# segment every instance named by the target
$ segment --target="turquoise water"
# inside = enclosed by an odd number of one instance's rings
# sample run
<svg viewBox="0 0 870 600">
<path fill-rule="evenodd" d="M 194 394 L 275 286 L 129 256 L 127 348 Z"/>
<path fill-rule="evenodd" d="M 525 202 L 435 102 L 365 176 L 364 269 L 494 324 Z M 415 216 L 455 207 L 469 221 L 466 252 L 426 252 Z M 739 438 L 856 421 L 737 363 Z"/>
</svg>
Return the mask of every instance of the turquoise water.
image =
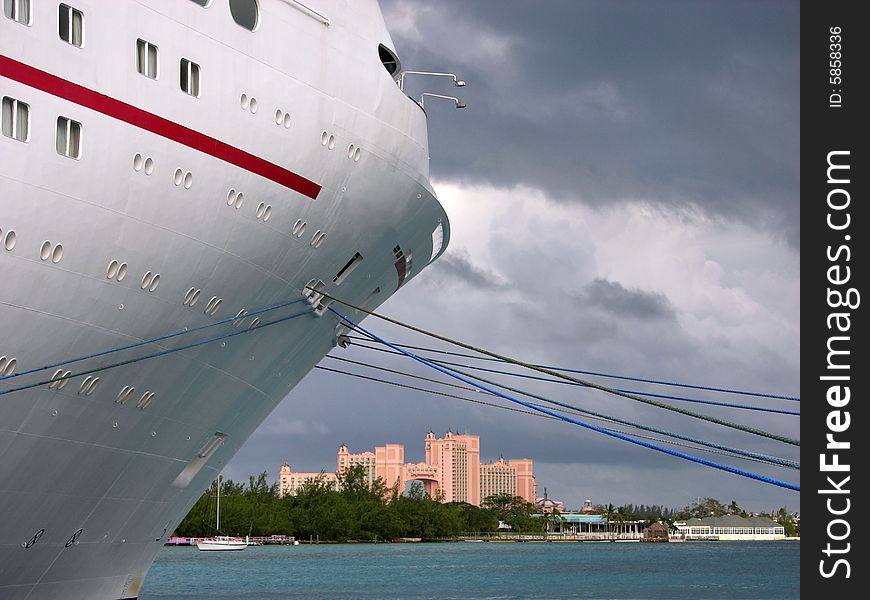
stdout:
<svg viewBox="0 0 870 600">
<path fill-rule="evenodd" d="M 469 543 L 313 545 L 250 547 L 243 552 L 209 553 L 186 547 L 164 548 L 159 554 L 145 582 L 139 600 L 170 598 L 205 600 L 227 598 L 250 600 L 305 599 L 397 600 L 450 599 L 458 600 L 559 599 L 790 599 L 799 597 L 799 542 L 692 542 L 664 544 L 620 543 Z"/>
</svg>

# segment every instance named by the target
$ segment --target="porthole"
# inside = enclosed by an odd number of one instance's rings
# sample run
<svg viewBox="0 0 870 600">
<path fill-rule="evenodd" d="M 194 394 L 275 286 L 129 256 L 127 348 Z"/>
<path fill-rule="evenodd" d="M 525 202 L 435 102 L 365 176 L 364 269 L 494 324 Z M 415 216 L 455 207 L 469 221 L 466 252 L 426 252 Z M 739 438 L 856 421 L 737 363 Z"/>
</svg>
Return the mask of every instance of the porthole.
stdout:
<svg viewBox="0 0 870 600">
<path fill-rule="evenodd" d="M 15 247 L 17 238 L 17 233 L 13 230 L 8 230 L 5 235 L 4 240 L 4 246 L 7 251 L 11 251 Z"/>
<path fill-rule="evenodd" d="M 190 189 L 192 185 L 192 173 L 190 172 L 186 172 L 184 176 L 183 183 L 183 187 L 186 189 Z"/>
<path fill-rule="evenodd" d="M 135 153 L 133 160 L 133 167 L 136 172 L 138 172 L 142 170 L 144 163 L 144 159 L 140 153 Z"/>
<path fill-rule="evenodd" d="M 283 123 L 284 117 L 284 112 L 280 109 L 276 109 L 275 116 L 275 123 L 279 125 Z"/>
<path fill-rule="evenodd" d="M 106 275 L 108 279 L 112 279 L 118 274 L 119 264 L 117 260 L 112 260 L 108 266 Z"/>
<path fill-rule="evenodd" d="M 240 26 L 250 31 L 256 31 L 259 21 L 259 8 L 257 0 L 230 0 L 229 5 L 232 18 Z"/>
<path fill-rule="evenodd" d="M 282 121 L 283 125 L 285 128 L 289 128 L 291 124 L 291 119 L 289 113 L 284 113 Z"/>
<path fill-rule="evenodd" d="M 205 307 L 204 312 L 204 313 L 209 314 L 214 305 L 218 299 L 218 297 L 217 296 L 213 296 L 208 302 Z"/>
<path fill-rule="evenodd" d="M 159 284 L 160 278 L 160 274 L 155 274 L 149 286 L 149 292 L 154 292 L 157 288 Z"/>
<path fill-rule="evenodd" d="M 328 142 L 329 135 L 327 131 L 323 131 L 321 135 L 321 145 L 326 146 Z"/>
<path fill-rule="evenodd" d="M 57 244 L 54 248 L 51 254 L 51 258 L 52 262 L 56 264 L 59 263 L 62 258 L 63 254 L 63 247 L 61 244 Z"/>
<path fill-rule="evenodd" d="M 234 203 L 236 199 L 237 193 L 233 188 L 230 188 L 227 194 L 227 206 L 232 206 Z"/>
<path fill-rule="evenodd" d="M 11 375 L 15 370 L 17 363 L 17 358 L 9 358 L 6 362 L 5 369 L 2 370 L 2 374 L 5 376 Z M 1 357 L 5 360 L 5 357 Z"/>
<path fill-rule="evenodd" d="M 268 221 L 272 213 L 272 207 L 271 205 L 267 205 L 264 211 L 263 218 L 263 222 Z"/>
<path fill-rule="evenodd" d="M 124 404 L 129 398 L 135 390 L 135 387 L 125 385 L 121 390 L 116 397 L 115 403 L 120 404 Z"/>
<path fill-rule="evenodd" d="M 59 389 L 59 384 L 62 382 L 58 379 L 63 376 L 63 369 L 57 369 L 50 378 L 50 382 L 47 387 L 50 389 Z"/>
<path fill-rule="evenodd" d="M 143 276 L 140 287 L 144 290 L 150 286 L 153 278 L 153 275 L 151 271 L 147 271 Z"/>
<path fill-rule="evenodd" d="M 94 378 L 91 376 L 87 376 L 80 384 L 79 394 L 82 395 L 86 393 L 91 382 Z"/>
<path fill-rule="evenodd" d="M 244 200 L 244 194 L 240 192 L 236 195 L 235 202 L 234 201 L 235 209 L 238 209 L 237 210 L 241 208 L 243 204 Z"/>
<path fill-rule="evenodd" d="M 352 142 L 348 147 L 348 157 L 349 159 L 353 159 L 354 154 L 356 147 Z"/>
<path fill-rule="evenodd" d="M 183 305 L 192 307 L 196 304 L 201 293 L 201 290 L 191 287 L 185 294 L 183 301 Z"/>
<path fill-rule="evenodd" d="M 154 168 L 154 162 L 152 158 L 148 156 L 144 162 L 143 169 L 146 175 L 152 175 Z"/>
<path fill-rule="evenodd" d="M 302 228 L 303 223 L 301 219 L 297 219 L 297 221 L 295 222 L 291 231 L 292 235 L 297 236 Z"/>
<path fill-rule="evenodd" d="M 125 277 L 127 273 L 128 269 L 127 263 L 121 263 L 118 269 L 117 280 L 118 282 L 122 281 Z"/>
<path fill-rule="evenodd" d="M 143 393 L 136 405 L 136 407 L 143 410 L 149 406 L 155 395 L 155 393 L 150 391 L 145 391 L 147 392 Z"/>
<path fill-rule="evenodd" d="M 249 330 L 253 330 L 257 328 L 261 323 L 261 319 L 259 318 L 254 318 L 249 326 Z"/>
<path fill-rule="evenodd" d="M 182 182 L 184 178 L 184 172 L 179 168 L 177 168 L 174 173 L 174 184 L 177 186 L 181 185 Z"/>
<path fill-rule="evenodd" d="M 7 362 L 7 358 L 4 354 L 4 356 L 0 356 L 0 375 L 2 375 L 6 373 L 4 373 Z"/>
<path fill-rule="evenodd" d="M 244 318 L 248 313 L 248 311 L 244 309 L 240 309 L 235 318 L 232 322 L 232 326 L 238 328 L 243 324 Z"/>
<path fill-rule="evenodd" d="M 247 109 L 249 104 L 249 102 L 247 94 L 243 93 L 242 93 L 240 97 L 240 105 L 242 109 Z"/>
<path fill-rule="evenodd" d="M 214 316 L 216 315 L 220 306 L 222 302 L 222 299 L 218 299 L 212 307 L 210 311 L 209 310 L 209 315 Z"/>
<path fill-rule="evenodd" d="M 258 104 L 256 99 L 252 97 L 250 100 L 249 106 L 250 112 L 255 115 L 258 109 Z"/>
<path fill-rule="evenodd" d="M 263 217 L 265 210 L 265 204 L 261 201 L 258 205 L 256 212 L 256 218 L 259 219 Z"/>
<path fill-rule="evenodd" d="M 69 381 L 69 378 L 72 372 L 68 370 L 62 374 L 62 378 L 58 383 L 57 387 L 55 388 L 59 390 L 65 387 Z"/>
<path fill-rule="evenodd" d="M 317 240 L 314 245 L 315 248 L 319 248 L 322 244 L 326 234 L 322 232 L 320 236 Z"/>
<path fill-rule="evenodd" d="M 357 147 L 354 152 L 353 158 L 354 162 L 358 162 L 360 160 L 361 156 L 361 148 Z"/>
<path fill-rule="evenodd" d="M 100 381 L 100 377 L 94 377 L 90 382 L 87 387 L 84 394 L 89 396 L 93 394 L 96 389 L 97 385 Z"/>
<path fill-rule="evenodd" d="M 334 135 L 330 134 L 328 140 L 327 147 L 331 150 L 335 148 L 336 141 Z"/>
<path fill-rule="evenodd" d="M 43 243 L 40 249 L 40 259 L 44 261 L 48 259 L 51 254 L 51 242 L 47 240 L 43 242 Z"/>
</svg>

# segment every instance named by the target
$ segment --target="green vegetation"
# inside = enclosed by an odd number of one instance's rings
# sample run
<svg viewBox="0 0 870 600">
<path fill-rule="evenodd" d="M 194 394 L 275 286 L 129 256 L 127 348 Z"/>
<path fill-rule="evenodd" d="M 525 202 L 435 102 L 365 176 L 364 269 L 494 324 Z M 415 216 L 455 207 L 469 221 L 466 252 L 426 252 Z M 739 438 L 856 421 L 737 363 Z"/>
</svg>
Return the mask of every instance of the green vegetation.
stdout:
<svg viewBox="0 0 870 600">
<path fill-rule="evenodd" d="M 621 507 L 615 507 L 611 504 L 607 505 L 595 505 L 592 510 L 596 514 L 600 514 L 613 523 L 620 523 L 626 520 L 637 520 L 643 522 L 644 527 L 649 525 L 656 521 L 660 521 L 672 526 L 675 521 L 683 521 L 690 518 L 718 517 L 730 514 L 745 517 L 751 516 L 749 512 L 740 507 L 738 503 L 733 500 L 727 505 L 714 498 L 701 498 L 679 510 L 669 508 L 656 505 L 649 506 L 628 504 Z M 800 537 L 800 522 L 782 506 L 778 511 L 754 513 L 772 519 L 784 527 L 786 536 L 793 537 Z"/>
<path fill-rule="evenodd" d="M 278 534 L 292 535 L 299 539 L 318 539 L 322 541 L 387 541 L 402 538 L 446 539 L 468 532 L 497 532 L 499 520 L 511 525 L 513 531 L 541 532 L 544 526 L 543 520 L 530 517 L 536 507 L 520 498 L 504 495 L 487 498 L 481 508 L 465 503 L 443 503 L 426 495 L 419 483 L 414 483 L 406 495 L 396 488 L 388 489 L 380 479 L 369 487 L 363 467 L 352 467 L 340 480 L 340 491 L 336 491 L 324 476 L 312 481 L 292 496 L 279 497 L 277 484 L 268 485 L 266 473 L 250 477 L 247 485 L 225 480 L 221 486 L 221 534 L 256 536 Z M 177 535 L 188 537 L 205 537 L 214 535 L 216 483 L 196 503 L 177 529 Z"/>
<path fill-rule="evenodd" d="M 629 504 L 620 507 L 627 518 L 636 520 L 641 519 L 645 519 L 655 521 L 673 518 L 679 513 L 676 509 L 665 507 L 661 505 L 647 505 L 641 504 L 639 505 Z M 607 507 L 599 505 L 596 509 L 603 509 Z"/>
<path fill-rule="evenodd" d="M 482 503 L 483 508 L 492 512 L 498 520 L 509 526 L 513 532 L 531 532 L 540 533 L 545 525 L 540 519 L 536 519 L 530 516 L 538 511 L 534 504 L 527 502 L 521 497 L 508 494 L 497 494 L 484 499 Z M 490 531 L 490 529 L 484 529 L 480 531 Z"/>
<path fill-rule="evenodd" d="M 508 525 L 513 533 L 536 533 L 558 530 L 559 512 L 539 514 L 538 508 L 519 497 L 503 494 L 487 497 L 480 507 L 458 502 L 444 503 L 425 494 L 421 485 L 415 481 L 405 495 L 396 488 L 388 489 L 380 479 L 369 487 L 363 467 L 357 465 L 340 478 L 340 492 L 322 477 L 307 484 L 294 496 L 279 497 L 277 484 L 268 485 L 266 472 L 250 477 L 247 485 L 225 480 L 221 486 L 221 534 L 262 536 L 276 534 L 292 535 L 299 539 L 316 539 L 322 541 L 390 541 L 402 538 L 447 539 L 471 532 L 497 532 L 500 521 Z M 596 505 L 593 512 L 604 516 L 613 526 L 612 531 L 618 532 L 627 521 L 641 521 L 642 528 L 660 520 L 672 527 L 674 522 L 694 517 L 720 516 L 728 514 L 750 515 L 734 501 L 727 505 L 713 498 L 704 498 L 679 510 L 653 505 Z M 188 537 L 214 536 L 216 483 L 212 484 L 177 528 L 177 535 Z M 762 514 L 783 525 L 787 536 L 800 536 L 800 521 L 782 507 L 778 511 Z"/>
</svg>

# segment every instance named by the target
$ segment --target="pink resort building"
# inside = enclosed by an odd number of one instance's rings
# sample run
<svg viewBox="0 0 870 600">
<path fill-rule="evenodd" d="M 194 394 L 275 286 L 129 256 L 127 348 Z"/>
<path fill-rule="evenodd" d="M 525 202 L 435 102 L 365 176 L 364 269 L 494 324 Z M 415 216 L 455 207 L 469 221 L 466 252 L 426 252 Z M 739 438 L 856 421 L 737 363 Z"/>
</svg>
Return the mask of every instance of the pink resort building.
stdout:
<svg viewBox="0 0 870 600">
<path fill-rule="evenodd" d="M 362 465 L 370 484 L 380 477 L 389 488 L 397 484 L 403 491 L 409 481 L 422 481 L 425 492 L 432 497 L 441 496 L 445 502 L 465 502 L 478 506 L 489 496 L 505 493 L 519 496 L 530 502 L 536 501 L 536 486 L 531 459 L 505 460 L 503 456 L 493 463 L 480 463 L 480 439 L 478 435 L 458 434 L 448 431 L 443 438 L 437 438 L 431 430 L 425 437 L 425 461 L 420 463 L 406 463 L 403 444 L 389 444 L 375 448 L 374 452 L 351 453 L 344 443 L 337 452 L 336 472 L 295 473 L 288 464 L 282 465 L 279 475 L 279 490 L 281 495 L 294 494 L 307 482 L 321 476 L 334 487 L 338 487 L 338 474 L 353 466 Z"/>
</svg>

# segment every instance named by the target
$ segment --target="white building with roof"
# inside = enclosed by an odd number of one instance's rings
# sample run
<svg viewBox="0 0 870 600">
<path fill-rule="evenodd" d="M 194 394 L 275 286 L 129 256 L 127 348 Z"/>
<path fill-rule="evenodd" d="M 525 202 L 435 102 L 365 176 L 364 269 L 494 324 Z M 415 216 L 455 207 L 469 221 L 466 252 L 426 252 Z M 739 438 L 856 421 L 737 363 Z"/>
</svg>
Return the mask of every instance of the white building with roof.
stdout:
<svg viewBox="0 0 870 600">
<path fill-rule="evenodd" d="M 678 529 L 680 536 L 687 540 L 708 540 L 712 539 L 725 541 L 738 540 L 764 541 L 785 539 L 785 530 L 783 526 L 767 517 L 756 516 L 747 518 L 736 515 L 727 515 L 719 517 L 693 518 L 683 522 L 675 522 L 674 526 Z"/>
</svg>

